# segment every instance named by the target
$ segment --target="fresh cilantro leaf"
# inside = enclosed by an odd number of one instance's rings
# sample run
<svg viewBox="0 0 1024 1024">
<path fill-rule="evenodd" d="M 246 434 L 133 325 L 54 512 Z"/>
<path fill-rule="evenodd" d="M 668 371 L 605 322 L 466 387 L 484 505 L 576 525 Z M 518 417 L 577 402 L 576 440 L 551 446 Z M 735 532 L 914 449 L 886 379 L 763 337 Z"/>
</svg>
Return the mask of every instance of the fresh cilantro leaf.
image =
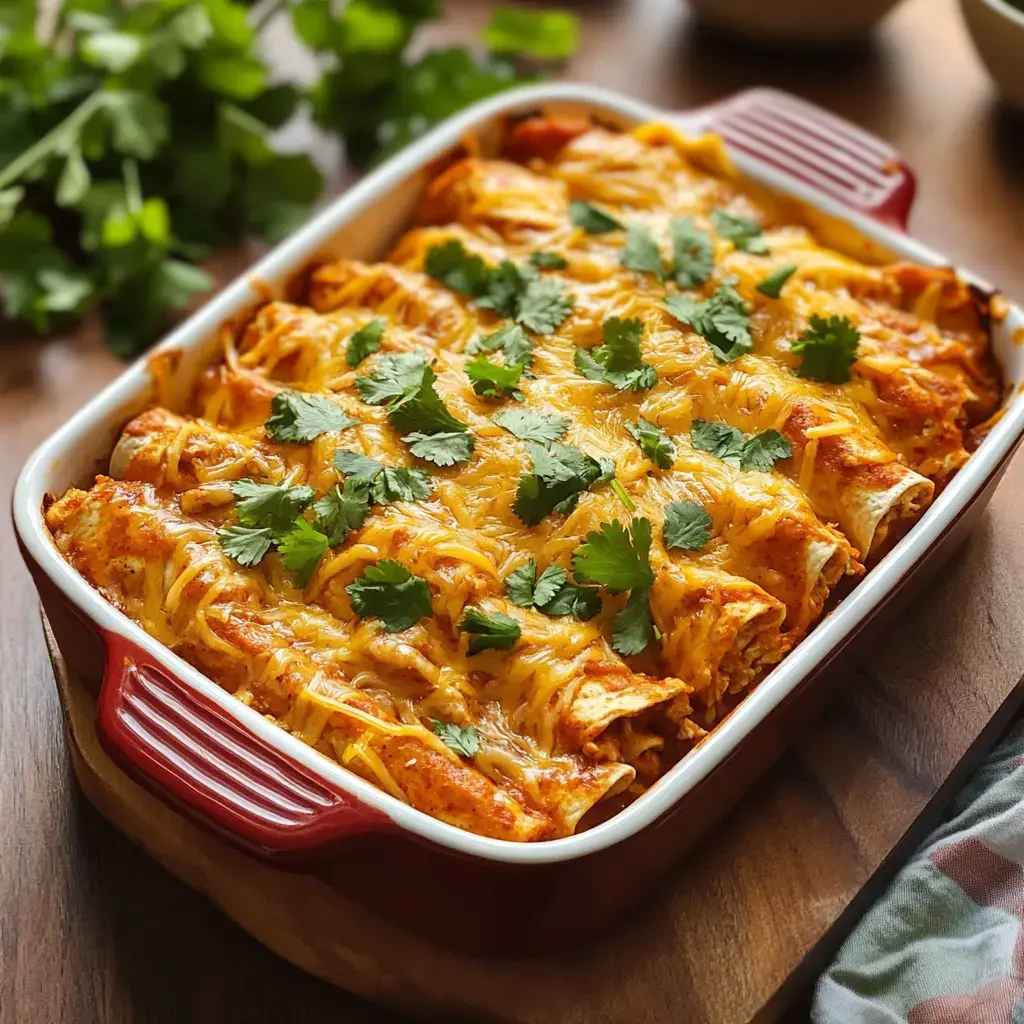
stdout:
<svg viewBox="0 0 1024 1024">
<path fill-rule="evenodd" d="M 667 548 L 679 548 L 684 550 L 699 551 L 707 544 L 710 538 L 713 520 L 701 504 L 693 501 L 673 501 L 666 508 L 663 532 L 664 543 Z"/>
<path fill-rule="evenodd" d="M 248 527 L 268 528 L 274 537 L 280 537 L 291 529 L 298 514 L 313 501 L 316 492 L 309 486 L 292 486 L 258 483 L 247 477 L 230 484 L 232 492 L 238 500 L 236 511 L 241 524 Z"/>
<path fill-rule="evenodd" d="M 681 288 L 695 288 L 709 280 L 714 270 L 714 246 L 710 235 L 705 231 L 697 227 L 692 216 L 683 218 L 673 218 L 670 222 L 670 233 L 673 250 L 673 258 L 671 274 Z"/>
<path fill-rule="evenodd" d="M 731 284 L 723 283 L 708 301 L 698 302 L 686 295 L 671 295 L 666 298 L 665 305 L 669 312 L 679 321 L 688 324 L 707 341 L 717 359 L 722 362 L 732 362 L 745 353 L 753 350 L 753 341 L 749 329 L 750 317 L 747 305 Z"/>
<path fill-rule="evenodd" d="M 475 756 L 479 749 L 479 733 L 476 727 L 471 725 L 465 727 L 452 723 L 447 723 L 432 718 L 431 722 L 435 732 L 449 748 L 462 755 L 471 758 Z"/>
<path fill-rule="evenodd" d="M 555 564 L 551 564 L 544 569 L 537 580 L 534 589 L 534 602 L 538 608 L 544 608 L 559 592 L 568 580 L 566 571 Z"/>
<path fill-rule="evenodd" d="M 333 463 L 336 469 L 343 475 L 370 484 L 383 469 L 383 464 L 374 459 L 358 453 L 347 450 L 340 449 L 335 451 L 333 458 Z"/>
<path fill-rule="evenodd" d="M 524 368 L 522 364 L 502 365 L 493 363 L 483 356 L 479 356 L 465 363 L 465 372 L 472 383 L 474 392 L 481 397 L 494 398 L 514 397 L 522 399 L 522 396 L 518 389 L 518 384 Z"/>
<path fill-rule="evenodd" d="M 572 296 L 566 294 L 560 282 L 556 279 L 548 277 L 530 281 L 519 298 L 515 319 L 529 329 L 540 334 L 550 334 L 571 315 L 574 308 L 574 301 Z"/>
<path fill-rule="evenodd" d="M 620 252 L 620 260 L 623 266 L 638 273 L 649 273 L 654 275 L 660 280 L 664 280 L 665 272 L 657 242 L 647 228 L 641 224 L 632 223 L 628 226 L 626 242 Z"/>
<path fill-rule="evenodd" d="M 553 617 L 572 614 L 582 621 L 587 621 L 597 614 L 601 606 L 600 595 L 595 588 L 581 586 L 569 580 L 565 570 L 555 565 L 549 565 L 537 580 L 537 563 L 532 559 L 505 577 L 506 591 L 511 601 L 519 607 L 533 607 Z"/>
<path fill-rule="evenodd" d="M 617 521 L 600 524 L 598 531 L 591 531 L 573 556 L 573 571 L 578 580 L 600 584 L 614 591 L 650 589 L 655 578 L 649 560 L 652 533 L 650 520 L 642 517 L 633 517 L 628 531 Z"/>
<path fill-rule="evenodd" d="M 300 588 L 305 587 L 312 575 L 321 557 L 330 547 L 329 538 L 305 518 L 300 517 L 296 520 L 292 530 L 279 541 L 278 548 L 285 568 L 293 574 L 295 584 Z"/>
<path fill-rule="evenodd" d="M 588 352 L 580 348 L 576 349 L 574 360 L 576 371 L 586 378 L 611 384 L 619 390 L 627 389 L 637 391 L 652 388 L 657 381 L 657 372 L 654 367 L 642 361 L 641 343 L 643 332 L 643 322 L 636 318 L 624 319 L 612 317 L 605 320 L 603 324 L 604 343 Z"/>
<path fill-rule="evenodd" d="M 396 467 L 386 466 L 373 482 L 372 492 L 373 500 L 379 504 L 400 501 L 408 501 L 427 500 L 434 492 L 434 486 L 428 471 L 418 468 Z"/>
<path fill-rule="evenodd" d="M 549 448 L 530 442 L 530 450 L 533 472 L 520 477 L 513 506 L 515 515 L 527 525 L 536 525 L 553 510 L 567 514 L 572 511 L 580 493 L 600 480 L 603 471 L 600 463 L 572 446 L 554 443 Z"/>
<path fill-rule="evenodd" d="M 645 455 L 657 466 L 662 469 L 671 469 L 674 462 L 676 454 L 675 446 L 667 434 L 656 425 L 641 417 L 636 423 L 626 423 L 626 429 L 638 444 Z"/>
<path fill-rule="evenodd" d="M 568 264 L 564 258 L 554 253 L 541 251 L 537 251 L 530 255 L 528 262 L 533 266 L 539 269 L 550 269 L 559 270 L 567 268 Z"/>
<path fill-rule="evenodd" d="M 572 615 L 581 621 L 589 621 L 600 612 L 602 604 L 600 593 L 596 588 L 582 586 L 567 580 L 558 591 L 541 609 L 546 614 L 553 617 Z"/>
<path fill-rule="evenodd" d="M 410 445 L 410 451 L 417 457 L 441 467 L 445 467 L 469 460 L 475 447 L 473 436 L 464 430 L 433 433 L 415 432 L 403 436 L 402 440 Z"/>
<path fill-rule="evenodd" d="M 502 612 L 486 613 L 476 607 L 467 607 L 458 627 L 460 631 L 470 634 L 468 649 L 469 655 L 474 655 L 489 649 L 500 650 L 510 650 L 520 638 L 521 630 L 519 622 Z"/>
<path fill-rule="evenodd" d="M 335 401 L 329 398 L 292 391 L 283 391 L 276 394 L 271 401 L 271 415 L 265 423 L 266 432 L 275 441 L 294 443 L 310 443 L 322 434 L 347 428 L 359 422 L 345 414 Z"/>
<path fill-rule="evenodd" d="M 589 234 L 599 235 L 618 230 L 624 230 L 625 226 L 622 222 L 588 202 L 584 201 L 574 201 L 569 204 L 568 211 L 571 223 L 575 226 L 581 228 Z"/>
<path fill-rule="evenodd" d="M 516 605 L 522 607 L 533 607 L 534 601 L 537 564 L 532 558 L 530 560 L 506 576 L 504 580 L 508 597 Z"/>
<path fill-rule="evenodd" d="M 760 225 L 752 220 L 731 214 L 724 210 L 716 208 L 711 211 L 710 218 L 713 227 L 721 237 L 732 242 L 736 249 L 756 255 L 765 255 L 769 251 Z"/>
<path fill-rule="evenodd" d="M 851 379 L 850 369 L 857 358 L 860 333 L 847 317 L 834 315 L 826 318 L 813 314 L 807 331 L 792 346 L 792 352 L 802 355 L 802 361 L 796 372 L 801 377 L 834 384 L 843 384 Z"/>
<path fill-rule="evenodd" d="M 421 351 L 388 356 L 381 360 L 375 372 L 356 379 L 356 386 L 363 400 L 371 404 L 388 403 L 388 415 L 391 422 L 397 429 L 432 434 L 448 432 L 466 432 L 467 425 L 452 415 L 434 388 L 436 375 Z M 467 442 L 472 452 L 472 439 L 467 437 Z"/>
<path fill-rule="evenodd" d="M 494 53 L 512 54 L 532 58 L 539 61 L 566 61 L 577 48 L 579 33 L 579 16 L 565 10 L 546 10 L 510 4 L 495 7 L 483 32 L 483 43 Z"/>
<path fill-rule="evenodd" d="M 533 343 L 519 324 L 507 324 L 489 335 L 474 340 L 467 348 L 467 352 L 472 355 L 483 352 L 503 351 L 506 366 L 517 364 L 527 368 L 533 363 Z"/>
<path fill-rule="evenodd" d="M 727 424 L 717 423 L 696 419 L 691 426 L 691 438 L 694 449 L 708 452 L 744 470 L 769 471 L 778 458 L 789 458 L 792 454 L 791 445 L 773 428 L 747 439 L 739 430 Z"/>
<path fill-rule="evenodd" d="M 770 298 L 778 299 L 785 284 L 798 268 L 796 264 L 786 264 L 769 274 L 755 286 L 758 292 Z"/>
<path fill-rule="evenodd" d="M 349 533 L 360 528 L 365 520 L 370 502 L 369 486 L 367 480 L 356 477 L 349 477 L 344 483 L 344 488 L 336 485 L 314 504 L 313 509 L 316 517 L 315 524 L 318 530 L 327 536 L 329 545 L 334 547 L 340 544 Z"/>
<path fill-rule="evenodd" d="M 217 530 L 217 536 L 222 548 L 227 555 L 243 566 L 252 566 L 257 564 L 269 551 L 273 537 L 270 529 L 235 525 Z"/>
<path fill-rule="evenodd" d="M 613 632 L 612 647 L 619 655 L 628 656 L 640 654 L 655 637 L 655 629 L 650 606 L 650 595 L 649 588 L 633 590 L 626 605 L 615 616 L 612 623 Z"/>
<path fill-rule="evenodd" d="M 393 633 L 406 630 L 421 618 L 432 616 L 432 610 L 430 587 L 425 580 L 411 574 L 405 566 L 395 560 L 382 560 L 373 565 L 368 565 L 357 579 L 345 588 L 358 615 L 380 619 L 383 630 Z"/>
<path fill-rule="evenodd" d="M 546 444 L 559 440 L 564 434 L 571 422 L 569 418 L 552 416 L 536 413 L 529 409 L 507 408 L 496 414 L 493 418 L 494 422 L 520 439 Z"/>
<path fill-rule="evenodd" d="M 424 267 L 427 274 L 454 290 L 472 297 L 480 296 L 485 290 L 489 273 L 488 267 L 482 258 L 468 252 L 459 240 L 450 240 L 442 244 L 431 246 L 426 255 Z"/>
<path fill-rule="evenodd" d="M 382 335 L 387 322 L 384 317 L 376 317 L 363 327 L 353 333 L 348 340 L 346 350 L 346 360 L 349 366 L 354 367 L 359 365 L 361 361 L 380 348 Z"/>
<path fill-rule="evenodd" d="M 498 316 L 506 318 L 515 316 L 520 296 L 534 272 L 530 270 L 525 272 L 510 261 L 501 261 L 497 267 L 489 270 L 486 280 L 484 293 L 473 302 L 476 307 L 493 310 Z"/>
</svg>

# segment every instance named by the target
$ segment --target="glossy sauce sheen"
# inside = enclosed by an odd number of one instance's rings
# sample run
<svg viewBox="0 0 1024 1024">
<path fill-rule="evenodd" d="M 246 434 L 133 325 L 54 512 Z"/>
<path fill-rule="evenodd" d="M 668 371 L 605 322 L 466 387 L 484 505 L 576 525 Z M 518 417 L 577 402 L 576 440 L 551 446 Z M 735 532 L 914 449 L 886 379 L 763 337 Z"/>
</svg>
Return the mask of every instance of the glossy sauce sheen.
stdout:
<svg viewBox="0 0 1024 1024">
<path fill-rule="evenodd" d="M 241 332 L 225 331 L 225 359 L 201 377 L 188 410 L 151 409 L 128 424 L 106 476 L 87 492 L 72 490 L 48 509 L 47 521 L 64 555 L 99 591 L 161 641 L 276 723 L 402 801 L 458 827 L 507 840 L 540 840 L 567 835 L 642 793 L 709 731 L 819 618 L 830 592 L 914 521 L 969 454 L 973 431 L 997 409 L 1000 391 L 989 348 L 986 304 L 950 272 L 906 265 L 870 266 L 819 245 L 796 207 L 735 178 L 718 139 L 686 140 L 661 125 L 616 134 L 583 122 L 532 119 L 510 127 L 503 159 L 460 158 L 436 174 L 423 201 L 418 225 L 401 238 L 387 263 L 336 262 L 313 271 L 304 304 L 268 303 Z M 321 496 L 341 480 L 332 456 L 344 448 L 395 466 L 417 464 L 382 406 L 363 403 L 354 384 L 389 355 L 421 350 L 434 361 L 439 395 L 476 440 L 469 462 L 436 471 L 431 499 L 372 506 L 364 524 L 323 556 L 305 588 L 298 590 L 275 552 L 246 569 L 223 553 L 215 530 L 236 523 L 232 480 L 308 484 Z M 603 591 L 603 610 L 589 622 L 516 607 L 502 579 L 529 559 L 566 568 L 590 530 L 632 517 L 609 486 L 585 491 L 574 509 L 525 526 L 513 512 L 517 480 L 532 469 L 527 445 L 493 422 L 495 412 L 521 407 L 571 420 L 562 442 L 615 463 L 617 479 L 640 515 L 653 523 L 651 610 L 659 637 L 639 656 L 623 658 L 611 646 L 612 620 L 627 596 Z M 573 297 L 573 313 L 550 334 L 533 334 L 532 377 L 520 380 L 523 403 L 479 397 L 464 370 L 469 345 L 504 322 L 424 273 L 428 251 L 454 239 L 492 266 L 539 252 L 558 254 L 568 266 L 539 272 Z M 568 217 L 571 200 L 589 200 L 622 222 L 648 228 L 668 265 L 670 219 L 687 216 L 713 237 L 715 265 L 711 279 L 686 294 L 705 299 L 730 275 L 750 310 L 754 352 L 721 363 L 704 338 L 669 314 L 662 303 L 679 285 L 621 265 L 624 230 L 589 235 Z M 345 587 L 380 559 L 396 559 L 430 586 L 433 615 L 396 634 L 354 613 Z M 659 374 L 650 390 L 623 390 L 578 375 L 572 354 L 601 344 L 603 322 L 612 316 L 643 321 L 642 356 Z M 801 378 L 792 348 L 813 315 L 848 317 L 861 334 L 850 382 L 836 386 Z M 264 429 L 274 395 L 285 389 L 330 396 L 358 424 L 303 444 L 275 443 Z M 748 471 L 691 446 L 694 419 L 726 423 L 749 434 L 778 429 L 793 451 L 767 471 Z M 470 654 L 458 625 L 469 606 L 514 617 L 522 632 L 513 649 Z M 698 552 L 666 548 L 661 534 L 666 505 L 673 501 L 696 501 L 712 516 L 711 539 Z M 714 231 L 708 214 L 716 208 L 760 223 L 768 254 L 744 253 Z M 659 426 L 676 446 L 672 468 L 655 467 L 626 429 L 640 416 Z M 345 358 L 349 337 L 376 317 L 386 318 L 381 348 L 353 369 Z M 434 720 L 476 728 L 480 747 L 472 758 L 448 747 L 432 726 Z M 775 300 L 758 293 L 756 284 L 787 263 L 798 267 Z"/>
</svg>

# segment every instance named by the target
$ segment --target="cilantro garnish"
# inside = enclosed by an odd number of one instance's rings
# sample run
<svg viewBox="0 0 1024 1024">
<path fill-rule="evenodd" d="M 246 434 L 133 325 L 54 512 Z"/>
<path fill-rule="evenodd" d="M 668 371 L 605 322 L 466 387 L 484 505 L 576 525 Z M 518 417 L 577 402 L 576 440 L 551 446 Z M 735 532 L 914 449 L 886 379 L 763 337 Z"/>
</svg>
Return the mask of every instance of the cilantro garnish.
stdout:
<svg viewBox="0 0 1024 1024">
<path fill-rule="evenodd" d="M 620 260 L 623 266 L 638 273 L 649 273 L 654 275 L 660 280 L 664 280 L 665 272 L 657 242 L 647 228 L 640 224 L 632 223 L 628 226 L 626 242 L 620 252 Z"/>
<path fill-rule="evenodd" d="M 336 469 L 345 476 L 370 484 L 383 469 L 383 464 L 373 458 L 348 450 L 340 449 L 335 451 L 333 458 L 333 463 Z"/>
<path fill-rule="evenodd" d="M 376 317 L 363 327 L 353 333 L 348 340 L 346 350 L 346 360 L 349 366 L 354 367 L 359 365 L 361 361 L 380 348 L 384 328 L 387 322 L 384 317 Z"/>
<path fill-rule="evenodd" d="M 691 436 L 693 447 L 698 450 L 706 451 L 746 471 L 752 470 L 769 471 L 777 459 L 791 457 L 792 451 L 791 446 L 779 432 L 773 428 L 748 438 L 739 430 L 727 424 L 717 423 L 696 419 L 692 423 Z"/>
<path fill-rule="evenodd" d="M 567 261 L 562 257 L 554 253 L 548 252 L 535 252 L 529 256 L 528 262 L 533 266 L 539 269 L 553 269 L 558 270 L 565 269 L 568 265 Z"/>
<path fill-rule="evenodd" d="M 466 431 L 449 431 L 430 434 L 422 432 L 413 432 L 403 436 L 403 440 L 408 444 L 413 455 L 440 467 L 446 467 L 469 460 L 474 450 L 474 438 Z"/>
<path fill-rule="evenodd" d="M 356 477 L 351 477 L 345 481 L 343 489 L 337 484 L 313 505 L 316 527 L 327 536 L 330 547 L 338 546 L 349 533 L 361 527 L 367 514 L 370 502 L 369 484 L 366 480 Z"/>
<path fill-rule="evenodd" d="M 441 282 L 451 289 L 472 297 L 480 296 L 485 292 L 490 271 L 482 258 L 468 252 L 460 241 L 453 239 L 439 245 L 430 246 L 425 258 L 424 269 L 429 276 Z"/>
<path fill-rule="evenodd" d="M 666 298 L 665 305 L 668 310 L 677 320 L 690 326 L 707 340 L 716 358 L 722 362 L 732 362 L 754 347 L 749 328 L 750 319 L 748 307 L 741 297 L 729 283 L 722 283 L 709 300 L 697 301 L 686 295 L 671 295 Z"/>
<path fill-rule="evenodd" d="M 666 548 L 676 548 L 693 551 L 699 551 L 707 544 L 710 538 L 713 521 L 703 506 L 695 501 L 673 501 L 666 507 L 663 531 L 663 537 Z"/>
<path fill-rule="evenodd" d="M 363 484 L 369 488 L 369 498 L 380 505 L 395 501 L 427 500 L 433 493 L 433 485 L 429 473 L 423 469 L 391 466 L 386 466 L 374 459 L 348 450 L 337 450 L 333 459 L 335 468 L 347 478 L 346 485 L 350 482 Z"/>
<path fill-rule="evenodd" d="M 601 235 L 616 230 L 623 230 L 624 226 L 622 222 L 588 202 L 584 201 L 574 201 L 569 204 L 568 211 L 571 223 L 575 226 L 581 228 L 589 234 Z"/>
<path fill-rule="evenodd" d="M 603 479 L 607 468 L 597 461 L 569 445 L 553 443 L 548 447 L 531 442 L 529 447 L 533 472 L 520 477 L 512 510 L 525 525 L 536 525 L 553 510 L 567 515 L 574 509 L 580 493 Z"/>
<path fill-rule="evenodd" d="M 553 564 L 548 566 L 537 579 L 537 563 L 532 559 L 505 577 L 506 590 L 510 600 L 518 606 L 535 608 L 553 617 L 572 614 L 582 621 L 587 621 L 595 616 L 601 608 L 601 597 L 595 588 L 582 586 L 570 581 L 565 570 Z"/>
<path fill-rule="evenodd" d="M 510 650 L 518 640 L 521 634 L 521 628 L 516 620 L 501 612 L 486 613 L 476 607 L 467 607 L 458 627 L 460 631 L 470 634 L 468 649 L 469 655 L 474 655 L 489 649 L 500 650 Z"/>
<path fill-rule="evenodd" d="M 710 213 L 710 219 L 714 228 L 721 237 L 732 242 L 736 249 L 756 255 L 765 255 L 769 251 L 760 225 L 752 220 L 731 214 L 724 210 L 715 208 Z"/>
<path fill-rule="evenodd" d="M 629 601 L 613 620 L 613 649 L 625 656 L 637 654 L 644 650 L 656 634 L 650 607 L 650 592 L 654 582 L 654 574 L 650 564 L 651 524 L 647 518 L 633 517 L 628 531 L 617 521 L 601 524 L 598 531 L 591 531 L 573 557 L 573 568 L 577 579 L 602 585 L 613 591 L 630 591 Z"/>
<path fill-rule="evenodd" d="M 449 748 L 460 754 L 471 758 L 475 756 L 479 749 L 479 733 L 476 727 L 471 725 L 465 727 L 452 723 L 447 723 L 432 718 L 431 723 L 435 732 Z"/>
<path fill-rule="evenodd" d="M 269 550 L 273 539 L 271 529 L 263 527 L 258 528 L 236 525 L 217 529 L 217 536 L 222 548 L 227 555 L 243 566 L 250 567 L 259 563 Z"/>
<path fill-rule="evenodd" d="M 522 401 L 523 397 L 517 386 L 524 369 L 522 364 L 501 365 L 493 363 L 484 356 L 479 356 L 465 363 L 465 372 L 472 383 L 474 392 L 481 397 L 494 398 L 514 397 Z"/>
<path fill-rule="evenodd" d="M 488 269 L 482 292 L 478 294 L 474 302 L 477 307 L 491 310 L 501 317 L 515 317 L 518 297 L 536 273 L 532 270 L 522 270 L 510 261 L 504 260 L 495 269 Z"/>
<path fill-rule="evenodd" d="M 802 361 L 796 372 L 801 377 L 834 384 L 843 384 L 851 379 L 850 369 L 857 358 L 860 333 L 847 317 L 833 315 L 826 319 L 814 313 L 806 331 L 792 346 L 792 352 L 802 355 Z"/>
<path fill-rule="evenodd" d="M 265 424 L 266 431 L 273 440 L 292 443 L 310 443 L 322 434 L 347 428 L 359 422 L 345 414 L 335 401 L 329 398 L 292 391 L 282 391 L 273 396 L 271 403 L 271 414 Z"/>
<path fill-rule="evenodd" d="M 405 566 L 395 560 L 382 560 L 373 565 L 366 566 L 361 575 L 345 588 L 356 614 L 379 619 L 384 630 L 393 633 L 408 629 L 421 618 L 432 615 L 431 590 L 425 580 L 411 574 Z"/>
<path fill-rule="evenodd" d="M 796 264 L 786 264 L 769 274 L 755 286 L 757 291 L 769 298 L 778 299 L 785 284 L 798 268 Z"/>
<path fill-rule="evenodd" d="M 299 517 L 295 522 L 292 530 L 279 541 L 278 548 L 285 568 L 293 574 L 295 584 L 300 588 L 305 587 L 313 573 L 321 557 L 330 547 L 329 538 L 305 518 Z"/>
<path fill-rule="evenodd" d="M 673 218 L 670 223 L 670 233 L 673 249 L 673 260 L 671 273 L 681 288 L 694 288 L 709 280 L 714 270 L 714 246 L 710 234 L 696 226 L 693 217 Z"/>
<path fill-rule="evenodd" d="M 656 425 L 641 417 L 636 423 L 626 423 L 626 428 L 648 458 L 661 469 L 670 469 L 674 463 L 676 452 L 675 445 L 665 432 Z"/>
<path fill-rule="evenodd" d="M 269 529 L 274 538 L 278 538 L 290 530 L 300 512 L 313 501 L 316 492 L 310 487 L 258 483 L 249 478 L 243 478 L 229 485 L 237 500 L 236 509 L 239 521 L 243 526 Z"/>
<path fill-rule="evenodd" d="M 657 372 L 653 366 L 643 362 L 641 347 L 643 324 L 640 319 L 611 317 L 602 322 L 604 343 L 589 351 L 577 347 L 574 358 L 576 371 L 588 379 L 600 381 L 611 384 L 619 390 L 629 389 L 635 391 L 649 389 L 657 383 Z"/>
<path fill-rule="evenodd" d="M 549 277 L 529 282 L 519 300 L 515 319 L 529 329 L 540 334 L 550 334 L 566 319 L 570 316 L 574 308 L 574 299 L 565 293 L 559 281 Z"/>
<path fill-rule="evenodd" d="M 481 352 L 492 352 L 500 350 L 503 352 L 506 366 L 520 364 L 526 369 L 533 364 L 533 343 L 519 324 L 508 324 L 490 334 L 473 340 L 467 348 L 467 352 L 472 356 Z"/>
<path fill-rule="evenodd" d="M 559 440 L 564 434 L 571 422 L 569 418 L 552 416 L 536 413 L 529 409 L 513 408 L 503 409 L 492 418 L 494 422 L 520 439 L 546 444 Z"/>
</svg>

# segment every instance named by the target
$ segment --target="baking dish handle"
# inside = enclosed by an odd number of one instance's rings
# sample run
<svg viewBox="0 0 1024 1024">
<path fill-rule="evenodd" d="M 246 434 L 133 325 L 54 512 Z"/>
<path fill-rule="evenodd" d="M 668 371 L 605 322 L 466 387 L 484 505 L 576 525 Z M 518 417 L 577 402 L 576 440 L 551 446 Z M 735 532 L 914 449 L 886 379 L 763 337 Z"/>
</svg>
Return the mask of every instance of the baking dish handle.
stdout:
<svg viewBox="0 0 1024 1024">
<path fill-rule="evenodd" d="M 905 232 L 917 185 L 912 170 L 889 144 L 840 117 L 782 91 L 760 88 L 745 91 L 715 104 L 675 115 L 687 132 L 716 131 L 730 147 L 750 155 L 849 208 Z"/>
<path fill-rule="evenodd" d="M 392 826 L 389 817 L 328 784 L 304 766 L 280 753 L 238 723 L 228 711 L 173 676 L 135 643 L 116 633 L 105 632 L 106 666 L 98 705 L 97 728 L 101 743 L 113 759 L 136 781 L 195 820 L 251 852 L 274 859 L 308 856 L 351 836 Z"/>
</svg>

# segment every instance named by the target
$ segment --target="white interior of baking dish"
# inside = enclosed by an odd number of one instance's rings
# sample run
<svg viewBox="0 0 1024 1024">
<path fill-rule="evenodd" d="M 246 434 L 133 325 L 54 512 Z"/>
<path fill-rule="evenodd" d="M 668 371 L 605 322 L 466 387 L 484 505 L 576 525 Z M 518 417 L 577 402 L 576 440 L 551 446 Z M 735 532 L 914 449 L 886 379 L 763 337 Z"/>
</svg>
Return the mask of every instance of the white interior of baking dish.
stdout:
<svg viewBox="0 0 1024 1024">
<path fill-rule="evenodd" d="M 127 636 L 184 681 L 206 695 L 267 742 L 416 835 L 457 851 L 497 861 L 539 863 L 569 860 L 611 846 L 652 823 L 713 770 L 846 637 L 860 625 L 914 563 L 932 547 L 996 469 L 1024 429 L 1024 402 L 1018 392 L 1024 376 L 1024 350 L 1014 343 L 1014 332 L 1024 330 L 1024 314 L 1017 308 L 994 330 L 994 344 L 1007 381 L 1008 409 L 982 445 L 915 526 L 832 613 L 776 667 L 703 744 L 675 765 L 653 788 L 614 817 L 581 834 L 540 843 L 521 844 L 478 836 L 438 821 L 379 790 L 265 720 L 164 647 L 101 598 L 59 555 L 42 520 L 41 507 L 45 494 L 60 495 L 71 485 L 89 485 L 95 472 L 103 469 L 124 423 L 153 399 L 146 357 L 137 362 L 34 451 L 18 479 L 14 497 L 15 525 L 26 547 L 62 592 L 102 628 Z M 471 131 L 485 146 L 496 144 L 503 116 L 537 110 L 594 115 L 621 126 L 670 118 L 665 111 L 597 88 L 553 83 L 514 91 L 466 109 L 363 179 L 247 273 L 233 282 L 153 351 L 181 353 L 172 384 L 184 394 L 195 376 L 217 352 L 217 327 L 281 286 L 313 258 L 334 254 L 370 260 L 381 258 L 411 221 L 431 163 Z M 894 230 L 854 213 L 776 170 L 738 152 L 734 163 L 751 177 L 847 223 L 895 257 L 930 265 L 947 265 L 950 261 Z M 961 270 L 967 279 L 987 288 L 976 276 Z"/>
</svg>

